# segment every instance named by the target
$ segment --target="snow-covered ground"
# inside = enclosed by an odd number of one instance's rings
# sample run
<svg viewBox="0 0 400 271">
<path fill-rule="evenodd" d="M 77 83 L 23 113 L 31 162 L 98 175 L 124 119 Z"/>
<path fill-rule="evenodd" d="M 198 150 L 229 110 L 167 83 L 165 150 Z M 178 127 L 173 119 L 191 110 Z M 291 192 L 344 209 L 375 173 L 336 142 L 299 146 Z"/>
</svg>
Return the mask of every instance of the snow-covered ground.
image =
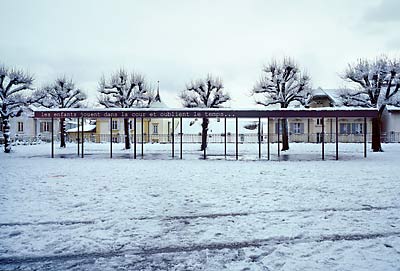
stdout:
<svg viewBox="0 0 400 271">
<path fill-rule="evenodd" d="M 263 144 L 263 159 L 258 161 L 258 145 L 239 145 L 240 161 L 234 161 L 234 145 L 228 145 L 228 160 L 224 159 L 222 145 L 210 145 L 209 160 L 202 160 L 197 145 L 184 145 L 183 160 L 179 160 L 179 145 L 176 145 L 176 159 L 171 159 L 171 145 L 145 145 L 145 157 L 141 160 L 139 144 L 137 160 L 120 158 L 132 158 L 132 151 L 122 151 L 122 145 L 114 145 L 114 159 L 108 159 L 108 144 L 85 144 L 85 159 L 76 158 L 76 145 L 69 145 L 66 150 L 55 149 L 57 159 L 49 159 L 50 144 L 32 146 L 13 146 L 13 154 L 0 153 L 0 270 L 400 270 L 400 180 L 399 167 L 400 145 L 384 145 L 385 153 L 370 153 L 363 159 L 363 144 L 340 144 L 340 161 L 334 161 L 334 145 L 327 145 L 327 161 L 320 161 L 321 146 L 316 144 L 291 144 L 291 150 L 277 159 L 276 144 L 271 147 L 272 161 L 266 161 L 266 146 Z"/>
</svg>

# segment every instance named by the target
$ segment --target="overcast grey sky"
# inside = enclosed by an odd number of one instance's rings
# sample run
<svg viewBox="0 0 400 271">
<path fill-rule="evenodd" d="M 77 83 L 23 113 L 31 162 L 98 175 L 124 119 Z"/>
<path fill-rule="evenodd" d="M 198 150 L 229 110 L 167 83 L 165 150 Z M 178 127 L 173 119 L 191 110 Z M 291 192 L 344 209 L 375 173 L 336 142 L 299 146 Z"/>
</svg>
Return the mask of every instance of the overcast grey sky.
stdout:
<svg viewBox="0 0 400 271">
<path fill-rule="evenodd" d="M 383 54 L 396 57 L 400 56 L 400 0 L 284 0 L 280 1 L 260 0 L 235 1 L 231 0 L 167 0 L 134 0 L 94 1 L 72 0 L 65 1 L 43 0 L 0 0 L 1 13 L 0 20 L 0 63 L 28 70 L 36 76 L 35 86 L 39 87 L 61 75 L 72 77 L 78 86 L 86 91 L 91 99 L 95 100 L 97 93 L 97 82 L 103 74 L 107 76 L 121 67 L 142 73 L 155 85 L 160 80 L 162 98 L 172 107 L 180 106 L 177 95 L 189 81 L 203 77 L 210 73 L 221 77 L 233 99 L 231 107 L 250 107 L 254 105 L 248 93 L 260 76 L 262 67 L 273 58 L 280 59 L 285 56 L 292 57 L 311 75 L 313 87 L 336 88 L 345 84 L 338 76 L 348 64 L 360 58 L 371 58 Z"/>
</svg>

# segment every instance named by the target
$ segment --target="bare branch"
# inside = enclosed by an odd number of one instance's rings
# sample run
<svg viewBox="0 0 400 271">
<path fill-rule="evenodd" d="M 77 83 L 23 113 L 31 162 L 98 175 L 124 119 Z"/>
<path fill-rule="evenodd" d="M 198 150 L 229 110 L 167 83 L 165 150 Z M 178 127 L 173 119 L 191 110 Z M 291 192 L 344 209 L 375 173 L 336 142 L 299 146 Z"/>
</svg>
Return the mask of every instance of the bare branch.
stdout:
<svg viewBox="0 0 400 271">
<path fill-rule="evenodd" d="M 182 101 L 183 106 L 193 108 L 197 107 L 204 108 L 218 108 L 231 99 L 228 93 L 224 93 L 224 89 L 221 78 L 211 76 L 210 73 L 205 80 L 198 80 L 186 85 L 186 89 L 182 91 L 179 97 Z"/>
<path fill-rule="evenodd" d="M 310 77 L 306 75 L 301 76 L 301 72 L 296 63 L 290 58 L 284 58 L 282 62 L 280 63 L 274 60 L 269 64 L 264 67 L 263 71 L 264 73 L 262 78 L 257 82 L 252 91 L 252 94 L 255 98 L 257 104 L 267 106 L 275 104 L 281 104 L 282 107 L 286 107 L 293 101 L 298 101 L 302 104 L 305 104 L 310 92 Z"/>
</svg>

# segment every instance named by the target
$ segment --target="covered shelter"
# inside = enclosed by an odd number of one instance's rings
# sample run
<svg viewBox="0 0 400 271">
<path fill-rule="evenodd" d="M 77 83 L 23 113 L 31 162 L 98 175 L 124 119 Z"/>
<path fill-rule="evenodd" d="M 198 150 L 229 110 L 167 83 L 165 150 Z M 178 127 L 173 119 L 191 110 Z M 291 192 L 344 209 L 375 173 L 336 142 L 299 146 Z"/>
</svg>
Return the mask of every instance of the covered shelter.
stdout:
<svg viewBox="0 0 400 271">
<path fill-rule="evenodd" d="M 280 109 L 240 109 L 220 108 L 216 109 L 204 108 L 182 108 L 176 109 L 154 108 L 136 108 L 124 109 L 116 108 L 100 109 L 96 108 L 92 109 L 43 109 L 34 111 L 34 117 L 38 119 L 46 118 L 51 119 L 53 124 L 55 119 L 62 118 L 78 119 L 77 136 L 77 155 L 84 158 L 84 140 L 79 140 L 85 136 L 83 131 L 79 130 L 79 122 L 84 123 L 85 119 L 104 118 L 108 118 L 111 124 L 113 119 L 122 118 L 127 118 L 132 119 L 136 128 L 136 122 L 139 118 L 143 122 L 143 118 L 150 118 L 171 119 L 173 126 L 176 119 L 178 119 L 180 128 L 178 134 L 180 146 L 179 154 L 179 158 L 182 159 L 183 140 L 182 119 L 187 118 L 215 118 L 224 119 L 224 153 L 226 158 L 227 141 L 226 124 L 226 119 L 234 119 L 236 132 L 235 135 L 235 159 L 239 160 L 239 150 L 238 145 L 239 141 L 238 124 L 239 119 L 258 119 L 258 123 L 261 124 L 261 120 L 267 119 L 269 124 L 271 119 L 276 120 L 279 124 L 281 120 L 293 118 L 300 119 L 308 119 L 315 118 L 322 119 L 321 160 L 325 160 L 325 146 L 324 137 L 325 129 L 323 119 L 335 119 L 335 126 L 336 160 L 339 160 L 339 140 L 338 136 L 339 132 L 339 118 L 362 118 L 364 122 L 363 136 L 364 142 L 364 157 L 367 157 L 367 119 L 377 117 L 378 111 L 375 109 L 353 108 L 318 108 L 306 109 L 302 108 Z M 137 159 L 137 132 L 134 128 L 133 143 L 133 158 Z M 171 135 L 171 153 L 173 159 L 175 156 L 175 132 L 172 128 Z M 258 156 L 261 160 L 262 155 L 261 150 L 261 136 L 260 125 L 258 125 Z M 271 132 L 268 124 L 267 138 L 267 159 L 270 160 L 270 138 Z M 54 157 L 54 130 L 52 124 L 51 156 Z M 113 157 L 112 138 L 110 138 L 110 159 Z M 280 155 L 280 135 L 278 130 L 278 158 Z M 203 154 L 203 159 L 207 158 L 206 148 Z M 143 140 L 141 140 L 142 149 L 141 154 L 143 157 Z M 110 137 L 112 136 L 112 131 L 110 131 Z"/>
</svg>

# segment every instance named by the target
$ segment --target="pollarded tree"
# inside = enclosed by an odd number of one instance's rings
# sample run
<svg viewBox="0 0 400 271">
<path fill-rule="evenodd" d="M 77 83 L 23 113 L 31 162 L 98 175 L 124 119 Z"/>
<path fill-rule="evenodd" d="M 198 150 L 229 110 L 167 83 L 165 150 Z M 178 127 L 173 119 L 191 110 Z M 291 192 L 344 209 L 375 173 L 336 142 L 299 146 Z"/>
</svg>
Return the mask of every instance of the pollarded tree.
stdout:
<svg viewBox="0 0 400 271">
<path fill-rule="evenodd" d="M 27 96 L 26 91 L 31 89 L 33 81 L 34 80 L 32 76 L 26 73 L 21 70 L 5 68 L 7 67 L 0 65 L 0 110 L 2 122 L 2 128 L 4 139 L 4 150 L 7 154 L 11 151 L 10 132 L 10 118 L 13 117 L 20 116 L 23 111 L 23 107 L 28 104 L 29 104 L 30 100 Z"/>
<path fill-rule="evenodd" d="M 230 100 L 229 94 L 224 91 L 223 83 L 220 78 L 216 78 L 209 74 L 206 79 L 201 79 L 186 85 L 186 87 L 179 96 L 182 101 L 184 107 L 191 108 L 218 108 L 222 107 L 222 104 Z M 201 126 L 202 126 L 202 137 L 201 150 L 205 150 L 207 147 L 207 136 L 209 120 L 208 118 L 203 118 Z"/>
<path fill-rule="evenodd" d="M 75 85 L 72 80 L 65 77 L 58 77 L 53 84 L 46 85 L 46 86 L 38 90 L 34 93 L 33 97 L 41 97 L 37 103 L 38 104 L 47 108 L 78 108 L 83 107 L 83 102 L 87 97 L 85 93 L 81 90 L 75 87 Z M 60 147 L 66 147 L 65 136 L 65 118 L 60 118 Z"/>
<path fill-rule="evenodd" d="M 128 74 L 125 70 L 121 69 L 111 76 L 107 81 L 103 75 L 99 83 L 99 89 L 100 95 L 98 99 L 99 103 L 107 108 L 126 108 L 145 107 L 149 107 L 152 101 L 154 101 L 154 93 L 153 89 L 146 81 L 143 75 L 136 73 Z M 124 122 L 125 149 L 130 149 L 129 123 L 129 119 L 125 117 Z"/>
<path fill-rule="evenodd" d="M 252 91 L 252 95 L 253 95 L 257 104 L 268 106 L 278 104 L 282 108 L 287 108 L 292 102 L 298 102 L 303 105 L 307 104 L 311 96 L 310 77 L 300 70 L 297 64 L 291 58 L 284 58 L 283 62 L 272 61 L 272 62 L 264 67 L 262 78 L 257 82 Z M 289 150 L 288 129 L 287 120 L 285 118 L 282 122 L 282 140 L 283 138 L 282 151 Z"/>
<path fill-rule="evenodd" d="M 346 89 L 342 91 L 341 95 L 344 105 L 349 106 L 358 106 L 378 109 L 378 116 L 372 120 L 372 151 L 377 152 L 382 151 L 381 144 L 381 127 L 382 115 L 387 105 L 400 105 L 399 99 L 400 95 L 398 95 L 400 87 L 400 59 L 390 59 L 385 56 L 381 56 L 372 61 L 368 60 L 360 60 L 354 64 L 350 64 L 344 74 L 343 79 L 349 82 L 354 83 L 356 87 L 351 89 Z"/>
</svg>

